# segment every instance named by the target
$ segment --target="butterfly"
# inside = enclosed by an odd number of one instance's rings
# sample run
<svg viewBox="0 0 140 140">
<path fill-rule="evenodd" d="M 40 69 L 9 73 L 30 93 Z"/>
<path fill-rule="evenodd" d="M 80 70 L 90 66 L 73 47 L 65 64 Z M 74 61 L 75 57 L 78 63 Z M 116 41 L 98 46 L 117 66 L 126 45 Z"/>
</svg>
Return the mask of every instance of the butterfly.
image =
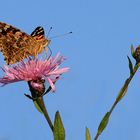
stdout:
<svg viewBox="0 0 140 140">
<path fill-rule="evenodd" d="M 45 48 L 49 43 L 51 41 L 45 38 L 45 33 L 43 27 L 39 26 L 29 35 L 27 33 L 23 32 L 20 30 L 8 24 L 1 22 L 0 23 L 0 49 L 4 56 L 4 59 L 8 65 L 11 64 L 13 64 L 19 62 L 24 59 L 30 56 L 36 57 L 35 56 L 39 55 L 38 54 L 43 52 Z"/>
</svg>

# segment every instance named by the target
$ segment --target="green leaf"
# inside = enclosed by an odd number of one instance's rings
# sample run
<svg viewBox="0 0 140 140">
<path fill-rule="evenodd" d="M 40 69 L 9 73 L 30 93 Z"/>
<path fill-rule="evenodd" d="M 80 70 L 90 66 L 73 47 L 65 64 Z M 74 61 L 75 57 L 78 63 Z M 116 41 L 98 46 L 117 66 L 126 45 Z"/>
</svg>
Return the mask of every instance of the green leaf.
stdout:
<svg viewBox="0 0 140 140">
<path fill-rule="evenodd" d="M 53 135 L 54 133 L 54 140 L 65 140 L 65 130 L 63 125 L 62 122 L 59 112 L 57 111 L 55 115 L 54 128 Z"/>
<path fill-rule="evenodd" d="M 124 86 L 122 87 L 116 99 L 117 103 L 123 98 L 127 91 L 128 87 L 129 80 L 128 78 L 125 82 Z"/>
<path fill-rule="evenodd" d="M 43 113 L 41 109 L 37 103 L 38 102 L 34 101 L 34 104 L 37 110 L 41 113 Z"/>
<path fill-rule="evenodd" d="M 135 53 L 133 45 L 131 45 L 131 54 L 134 58 L 134 53 Z"/>
<path fill-rule="evenodd" d="M 86 127 L 86 140 L 91 140 L 89 129 Z"/>
<path fill-rule="evenodd" d="M 130 75 L 133 75 L 133 65 L 130 58 L 128 57 L 130 56 L 127 56 L 129 63 Z"/>
<path fill-rule="evenodd" d="M 99 136 L 101 134 L 104 129 L 105 129 L 107 125 L 109 120 L 110 114 L 111 113 L 107 112 L 100 123 L 100 124 L 98 128 L 98 132 L 97 132 Z"/>
</svg>

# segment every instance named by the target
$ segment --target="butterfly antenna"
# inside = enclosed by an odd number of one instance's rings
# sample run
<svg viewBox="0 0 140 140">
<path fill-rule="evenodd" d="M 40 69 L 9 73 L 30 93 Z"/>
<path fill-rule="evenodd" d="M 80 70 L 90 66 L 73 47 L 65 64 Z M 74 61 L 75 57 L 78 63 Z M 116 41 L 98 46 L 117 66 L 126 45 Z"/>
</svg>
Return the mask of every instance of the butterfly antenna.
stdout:
<svg viewBox="0 0 140 140">
<path fill-rule="evenodd" d="M 52 27 L 50 27 L 49 32 L 48 30 L 47 37 L 48 37 L 52 29 Z"/>
<path fill-rule="evenodd" d="M 54 36 L 49 38 L 50 40 L 54 38 L 62 37 L 66 35 L 72 34 L 72 32 L 70 32 L 63 34 Z"/>
</svg>

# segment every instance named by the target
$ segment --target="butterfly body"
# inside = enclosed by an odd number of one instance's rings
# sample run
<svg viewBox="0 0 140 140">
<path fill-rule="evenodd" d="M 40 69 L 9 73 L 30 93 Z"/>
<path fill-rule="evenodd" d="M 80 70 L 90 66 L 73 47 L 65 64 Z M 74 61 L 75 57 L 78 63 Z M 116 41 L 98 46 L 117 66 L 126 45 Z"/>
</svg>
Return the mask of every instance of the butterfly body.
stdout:
<svg viewBox="0 0 140 140">
<path fill-rule="evenodd" d="M 44 51 L 45 47 L 49 44 L 49 40 L 45 39 L 44 32 L 43 28 L 39 26 L 33 31 L 31 35 L 29 35 L 12 26 L 2 22 L 0 22 L 0 48 L 4 56 L 4 58 L 7 64 L 13 64 L 22 60 L 30 56 L 36 56 L 40 53 Z"/>
</svg>

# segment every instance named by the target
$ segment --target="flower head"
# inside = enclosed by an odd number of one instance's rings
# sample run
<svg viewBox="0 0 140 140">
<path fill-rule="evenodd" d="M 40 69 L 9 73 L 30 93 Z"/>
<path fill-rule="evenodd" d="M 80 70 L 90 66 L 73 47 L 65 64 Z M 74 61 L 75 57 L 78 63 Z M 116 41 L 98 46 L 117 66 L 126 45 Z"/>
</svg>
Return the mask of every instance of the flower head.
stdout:
<svg viewBox="0 0 140 140">
<path fill-rule="evenodd" d="M 14 82 L 23 81 L 34 81 L 40 79 L 42 79 L 47 80 L 51 87 L 53 91 L 55 91 L 55 87 L 54 84 L 56 80 L 57 80 L 60 75 L 68 71 L 70 69 L 68 68 L 59 68 L 60 64 L 64 61 L 64 57 L 59 54 L 58 53 L 55 57 L 51 57 L 47 60 L 48 59 L 40 60 L 37 57 L 35 60 L 31 59 L 26 62 L 22 61 L 19 63 L 13 66 L 6 66 L 3 68 L 1 69 L 4 71 L 5 75 L 1 78 L 0 79 L 0 83 L 4 85 L 9 84 Z M 36 87 L 39 86 L 34 84 L 35 88 Z"/>
<path fill-rule="evenodd" d="M 140 61 L 140 44 L 136 49 L 134 53 L 134 56 L 133 56 L 138 64 Z"/>
</svg>

